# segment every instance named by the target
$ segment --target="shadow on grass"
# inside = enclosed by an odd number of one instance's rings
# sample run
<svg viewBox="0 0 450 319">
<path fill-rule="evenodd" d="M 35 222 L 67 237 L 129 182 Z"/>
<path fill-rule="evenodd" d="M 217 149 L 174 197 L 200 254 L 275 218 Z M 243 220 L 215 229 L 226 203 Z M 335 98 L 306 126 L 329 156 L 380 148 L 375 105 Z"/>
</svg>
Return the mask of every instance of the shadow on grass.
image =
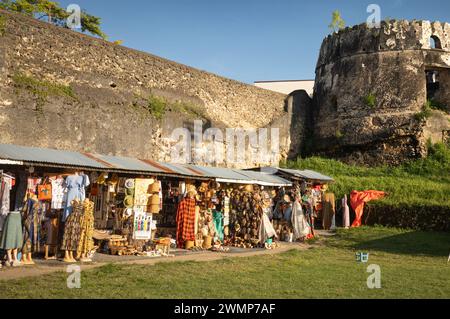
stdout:
<svg viewBox="0 0 450 319">
<path fill-rule="evenodd" d="M 450 253 L 450 233 L 436 232 L 409 231 L 405 230 L 392 229 L 377 227 L 364 227 L 359 229 L 343 230 L 339 230 L 337 236 L 329 244 L 335 247 L 341 247 L 350 248 L 358 250 L 366 250 L 381 251 L 389 253 L 413 255 L 420 255 L 442 257 L 448 257 Z"/>
</svg>

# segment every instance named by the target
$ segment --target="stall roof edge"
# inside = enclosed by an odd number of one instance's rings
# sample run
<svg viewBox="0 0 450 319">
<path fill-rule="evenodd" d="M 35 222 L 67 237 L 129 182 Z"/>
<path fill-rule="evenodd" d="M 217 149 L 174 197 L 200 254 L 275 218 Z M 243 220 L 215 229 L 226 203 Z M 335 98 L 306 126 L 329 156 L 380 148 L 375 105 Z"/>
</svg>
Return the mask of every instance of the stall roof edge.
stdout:
<svg viewBox="0 0 450 319">
<path fill-rule="evenodd" d="M 103 155 L 86 152 L 80 152 L 14 145 L 10 144 L 0 144 L 0 160 L 12 161 L 18 163 L 15 165 L 25 165 L 41 167 L 49 167 L 71 169 L 77 169 L 91 171 L 105 171 L 113 173 L 133 174 L 162 176 L 203 180 L 210 179 L 220 180 L 224 182 L 248 184 L 255 184 L 263 186 L 288 186 L 292 185 L 291 181 L 279 176 L 269 175 L 262 172 L 253 172 L 242 170 L 228 168 L 212 167 L 207 167 L 190 164 L 182 164 L 164 163 L 151 160 L 134 158 L 121 156 Z"/>
</svg>

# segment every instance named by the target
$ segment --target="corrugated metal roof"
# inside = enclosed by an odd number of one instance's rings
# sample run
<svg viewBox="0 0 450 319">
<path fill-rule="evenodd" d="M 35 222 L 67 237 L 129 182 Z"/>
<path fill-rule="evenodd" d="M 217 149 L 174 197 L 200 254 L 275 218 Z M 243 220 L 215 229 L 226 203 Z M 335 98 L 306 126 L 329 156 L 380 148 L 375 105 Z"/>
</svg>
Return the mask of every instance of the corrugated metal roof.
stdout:
<svg viewBox="0 0 450 319">
<path fill-rule="evenodd" d="M 194 165 L 187 165 L 164 163 L 148 160 L 117 156 L 111 156 L 105 155 L 58 150 L 2 144 L 0 144 L 0 159 L 4 160 L 19 161 L 29 165 L 57 167 L 74 167 L 86 169 L 132 173 L 146 173 L 167 176 L 174 176 L 197 179 L 215 179 L 224 182 L 250 184 L 256 184 L 268 186 L 286 186 L 292 184 L 288 181 L 278 176 L 273 176 L 259 172 L 247 172 L 242 170 L 213 167 L 205 167 Z"/>
<path fill-rule="evenodd" d="M 104 166 L 123 170 L 138 171 L 158 173 L 163 173 L 164 171 L 156 167 L 142 161 L 134 158 L 114 156 L 110 156 L 97 154 L 90 154 L 93 156 L 109 164 Z"/>
<path fill-rule="evenodd" d="M 310 170 L 302 170 L 286 169 L 278 168 L 279 171 L 283 172 L 295 177 L 310 180 L 314 180 L 326 182 L 330 182 L 334 181 L 334 179 L 330 177 L 314 171 Z"/>
<path fill-rule="evenodd" d="M 281 177 L 274 175 L 270 175 L 266 173 L 253 171 L 249 171 L 241 170 L 240 173 L 245 175 L 249 178 L 255 181 L 258 185 L 268 186 L 272 185 L 277 186 L 291 186 L 292 184 L 293 183 Z"/>
<path fill-rule="evenodd" d="M 204 173 L 207 176 L 214 178 L 218 178 L 232 180 L 247 182 L 252 182 L 252 179 L 240 173 L 236 170 L 226 168 L 212 167 L 204 167 L 193 165 L 192 164 L 192 168 L 199 171 Z"/>
<path fill-rule="evenodd" d="M 106 166 L 86 156 L 81 153 L 69 151 L 64 151 L 40 148 L 32 147 L 27 147 L 14 145 L 0 144 L 0 158 L 9 160 L 13 160 L 34 163 L 57 164 L 71 166 L 76 166 L 94 168 L 102 169 Z"/>
<path fill-rule="evenodd" d="M 197 170 L 192 169 L 190 165 L 175 164 L 169 163 L 163 163 L 164 166 L 176 172 L 181 175 L 196 177 L 209 177 L 211 176 L 206 176 L 201 172 Z"/>
</svg>

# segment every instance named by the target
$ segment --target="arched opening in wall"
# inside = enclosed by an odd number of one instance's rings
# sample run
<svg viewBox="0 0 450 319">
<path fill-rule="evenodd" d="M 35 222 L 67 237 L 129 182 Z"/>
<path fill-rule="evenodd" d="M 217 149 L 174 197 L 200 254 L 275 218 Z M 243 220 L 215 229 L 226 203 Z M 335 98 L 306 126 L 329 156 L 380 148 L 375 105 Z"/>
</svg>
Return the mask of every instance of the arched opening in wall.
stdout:
<svg viewBox="0 0 450 319">
<path fill-rule="evenodd" d="M 426 69 L 426 79 L 427 99 L 428 103 L 434 108 L 444 110 L 449 110 L 450 102 L 450 69 L 440 68 L 442 69 Z"/>
<path fill-rule="evenodd" d="M 436 36 L 431 36 L 430 39 L 430 47 L 433 49 L 442 49 L 442 45 L 440 39 Z"/>
</svg>

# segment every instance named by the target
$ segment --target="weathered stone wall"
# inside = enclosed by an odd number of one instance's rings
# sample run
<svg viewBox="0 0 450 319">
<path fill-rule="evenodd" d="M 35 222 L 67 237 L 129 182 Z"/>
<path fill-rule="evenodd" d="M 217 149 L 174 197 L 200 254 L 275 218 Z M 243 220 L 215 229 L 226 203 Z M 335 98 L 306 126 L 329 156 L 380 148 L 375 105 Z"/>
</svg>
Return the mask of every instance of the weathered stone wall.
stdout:
<svg viewBox="0 0 450 319">
<path fill-rule="evenodd" d="M 209 126 L 250 128 L 267 127 L 287 117 L 284 95 L 265 90 L 224 78 L 145 53 L 140 52 L 19 15 L 0 11 L 1 16 L 6 17 L 5 32 L 0 38 L 0 143 L 5 143 L 93 152 L 163 160 L 170 160 L 169 155 L 174 141 L 167 138 L 175 127 L 191 127 L 193 119 L 200 118 Z M 150 95 L 163 96 L 172 102 L 181 101 L 186 105 L 195 106 L 193 110 L 178 107 L 167 111 L 161 120 L 148 112 L 148 99 Z M 283 143 L 282 152 L 286 154 L 290 146 Z M 283 135 L 282 140 L 289 144 L 290 136 Z"/>
<path fill-rule="evenodd" d="M 405 160 L 422 156 L 426 153 L 426 137 L 438 135 L 424 134 L 425 121 L 418 120 L 418 115 L 427 101 L 427 84 L 425 75 L 427 70 L 450 70 L 450 25 L 446 23 L 432 23 L 425 21 L 393 21 L 382 23 L 381 28 L 369 29 L 365 24 L 346 29 L 325 39 L 322 45 L 316 71 L 316 80 L 314 94 L 314 131 L 313 142 L 316 153 L 340 158 L 349 162 L 368 164 L 390 163 L 395 164 Z M 439 37 L 443 49 L 430 49 L 430 39 L 433 36 Z M 448 83 L 442 83 L 441 92 L 445 92 Z M 445 126 L 450 127 L 449 121 Z"/>
</svg>

